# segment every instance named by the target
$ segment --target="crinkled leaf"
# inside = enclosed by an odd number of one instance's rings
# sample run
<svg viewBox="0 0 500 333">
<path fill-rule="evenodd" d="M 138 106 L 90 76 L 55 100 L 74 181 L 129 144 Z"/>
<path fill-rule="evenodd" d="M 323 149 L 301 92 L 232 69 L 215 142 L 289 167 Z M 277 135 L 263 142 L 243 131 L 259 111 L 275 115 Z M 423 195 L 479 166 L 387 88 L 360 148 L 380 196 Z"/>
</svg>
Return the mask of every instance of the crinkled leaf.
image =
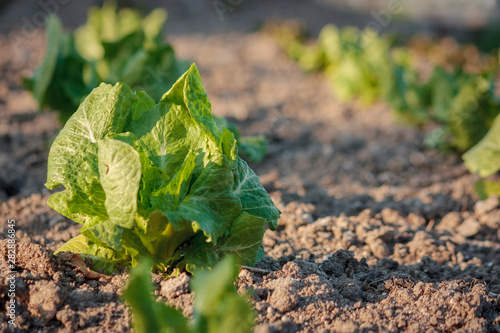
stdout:
<svg viewBox="0 0 500 333">
<path fill-rule="evenodd" d="M 233 255 L 239 264 L 244 265 L 253 266 L 259 258 L 259 248 L 262 242 L 263 235 L 266 229 L 267 220 L 242 212 L 233 223 L 230 228 L 227 236 L 222 237 L 216 245 L 209 243 L 203 244 L 199 235 L 193 241 L 194 245 L 184 253 L 188 271 L 193 272 L 198 269 L 204 269 L 212 267 L 226 255 Z"/>
<path fill-rule="evenodd" d="M 102 84 L 99 88 L 94 90 L 85 100 L 54 141 L 49 154 L 47 182 L 46 186 L 51 190 L 63 184 L 65 190 L 51 196 L 48 201 L 49 205 L 69 218 L 90 225 L 105 221 L 109 218 L 103 204 L 104 196 L 104 191 L 99 181 L 99 174 L 97 166 L 97 142 L 107 136 L 111 136 L 122 131 L 126 123 L 130 119 L 131 107 L 137 99 L 130 89 L 122 84 L 118 84 L 114 86 Z"/>
<path fill-rule="evenodd" d="M 266 191 L 262 185 L 258 177 L 248 166 L 246 162 L 241 159 L 239 159 L 237 163 L 237 167 L 235 175 L 234 189 L 234 193 L 241 201 L 243 211 L 255 216 L 265 219 L 269 224 L 272 231 L 276 228 L 280 213 L 274 204 Z"/>
<path fill-rule="evenodd" d="M 170 203 L 170 198 L 165 196 L 153 197 L 154 207 L 160 210 L 166 216 L 176 229 L 184 229 L 183 225 L 189 220 L 192 228 L 196 233 L 200 229 L 207 236 L 209 241 L 217 242 L 217 238 L 224 234 L 231 223 L 238 215 L 241 210 L 240 200 L 232 194 L 232 173 L 227 161 L 221 165 L 216 163 L 210 162 L 203 170 L 196 181 L 192 185 L 190 191 L 179 204 L 172 209 Z"/>
<path fill-rule="evenodd" d="M 133 105 L 132 108 L 132 120 L 135 121 L 142 117 L 143 113 L 147 111 L 152 109 L 155 105 L 155 103 L 154 99 L 150 97 L 147 93 L 143 91 L 140 91 L 135 93 L 137 100 Z"/>
<path fill-rule="evenodd" d="M 139 138 L 137 145 L 153 163 L 153 165 L 166 171 L 169 177 L 173 177 L 176 171 L 182 164 L 189 153 L 196 152 L 198 156 L 197 165 L 205 165 L 209 162 L 220 158 L 220 137 L 221 133 L 211 115 L 211 107 L 199 77 L 198 69 L 193 65 L 175 84 L 163 97 L 161 102 L 153 110 L 146 112 L 142 118 L 129 129 Z"/>
<path fill-rule="evenodd" d="M 479 176 L 484 177 L 490 176 L 500 170 L 500 114 L 495 119 L 493 124 L 484 138 L 464 154 L 463 157 L 465 164 L 471 172 L 479 174 Z"/>
<path fill-rule="evenodd" d="M 91 258 L 93 263 L 92 270 L 101 270 L 109 274 L 113 273 L 117 264 L 124 259 L 114 250 L 91 243 L 84 235 L 79 235 L 71 239 L 56 250 L 54 254 L 67 251 L 75 253 L 78 253 Z"/>
<path fill-rule="evenodd" d="M 110 139 L 106 139 L 98 141 L 98 165 L 100 177 L 100 182 L 106 195 L 105 204 L 107 214 L 113 223 L 124 228 L 132 229 L 137 211 L 137 197 L 141 175 L 141 167 L 139 153 L 130 145 L 122 141 Z"/>
<path fill-rule="evenodd" d="M 90 241 L 99 245 L 110 248 L 116 251 L 120 251 L 122 247 L 121 241 L 120 240 L 123 232 L 123 228 L 117 225 L 112 221 L 108 221 L 100 223 L 90 226 L 84 226 L 78 231 L 83 235 Z"/>
<path fill-rule="evenodd" d="M 190 182 L 193 175 L 193 171 L 195 167 L 195 158 L 196 156 L 193 152 L 187 155 L 185 160 L 177 172 L 168 183 L 160 189 L 151 194 L 152 198 L 151 199 L 152 206 L 156 209 L 161 209 L 165 211 L 174 211 L 184 199 L 188 192 L 190 186 Z"/>
<path fill-rule="evenodd" d="M 184 108 L 188 111 L 189 115 L 212 141 L 219 143 L 220 130 L 218 129 L 211 113 L 211 106 L 201 80 L 199 73 L 195 64 L 193 64 L 179 79 L 169 91 L 162 97 L 161 102 L 175 104 Z"/>
<path fill-rule="evenodd" d="M 84 253 L 84 252 L 87 248 L 89 244 L 87 238 L 83 235 L 78 235 L 68 241 L 56 250 L 54 253 L 55 254 L 62 252 L 66 252 L 67 251 L 75 253 Z"/>
</svg>

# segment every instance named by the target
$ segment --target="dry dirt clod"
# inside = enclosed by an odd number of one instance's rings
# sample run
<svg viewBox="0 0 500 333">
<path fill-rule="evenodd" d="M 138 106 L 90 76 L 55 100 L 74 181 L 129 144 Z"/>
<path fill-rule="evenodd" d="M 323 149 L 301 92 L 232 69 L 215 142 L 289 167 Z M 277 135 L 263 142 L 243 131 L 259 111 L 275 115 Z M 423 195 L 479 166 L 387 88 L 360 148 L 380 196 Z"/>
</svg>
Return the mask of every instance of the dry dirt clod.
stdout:
<svg viewBox="0 0 500 333">
<path fill-rule="evenodd" d="M 46 281 L 42 280 L 40 281 L 36 281 L 30 288 L 29 310 L 33 315 L 41 317 L 47 321 L 50 321 L 55 315 L 60 305 L 64 302 L 68 295 L 68 292 L 60 285 L 52 281 Z"/>
<path fill-rule="evenodd" d="M 289 312 L 299 303 L 299 299 L 296 288 L 293 281 L 289 279 L 281 279 L 276 281 L 277 285 L 276 289 L 273 292 L 270 299 L 270 305 L 274 308 L 283 313 Z"/>
<path fill-rule="evenodd" d="M 500 204 L 499 199 L 497 196 L 490 196 L 488 199 L 476 202 L 474 206 L 474 212 L 478 215 L 482 215 L 490 212 L 499 207 Z"/>
<path fill-rule="evenodd" d="M 370 249 L 375 257 L 379 259 L 386 257 L 389 255 L 389 249 L 387 245 L 381 240 L 380 239 L 376 239 L 376 240 L 370 242 L 369 245 Z"/>
<path fill-rule="evenodd" d="M 186 273 L 182 273 L 179 277 L 171 278 L 165 281 L 161 281 L 160 285 L 161 285 L 160 295 L 168 299 L 175 298 L 180 296 L 189 292 L 189 286 L 190 278 Z"/>
<path fill-rule="evenodd" d="M 460 234 L 465 237 L 470 237 L 475 235 L 479 232 L 481 228 L 481 224 L 474 218 L 473 217 L 469 217 L 463 221 L 456 229 L 456 231 Z"/>
<path fill-rule="evenodd" d="M 447 230 L 451 232 L 455 232 L 455 229 L 462 223 L 463 219 L 460 213 L 456 212 L 451 212 L 447 214 L 446 214 L 436 226 L 436 230 L 441 231 Z"/>
</svg>

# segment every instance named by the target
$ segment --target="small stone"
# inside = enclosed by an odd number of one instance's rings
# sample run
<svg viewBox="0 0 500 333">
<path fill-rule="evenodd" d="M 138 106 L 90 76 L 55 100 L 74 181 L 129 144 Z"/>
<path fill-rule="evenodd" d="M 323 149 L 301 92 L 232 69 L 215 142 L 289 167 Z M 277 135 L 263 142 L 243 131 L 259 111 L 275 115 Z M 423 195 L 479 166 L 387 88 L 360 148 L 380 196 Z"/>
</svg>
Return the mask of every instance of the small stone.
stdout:
<svg viewBox="0 0 500 333">
<path fill-rule="evenodd" d="M 369 243 L 369 247 L 374 256 L 379 259 L 386 257 L 389 255 L 389 249 L 387 245 L 381 240 L 377 239 Z"/>
<path fill-rule="evenodd" d="M 455 230 L 462 222 L 464 220 L 458 212 L 451 212 L 447 214 L 446 214 L 442 219 L 434 228 L 438 231 L 442 231 L 446 230 L 451 231 Z"/>
<path fill-rule="evenodd" d="M 59 306 L 62 304 L 67 297 L 67 291 L 60 285 L 52 281 L 46 281 L 42 280 L 34 283 L 30 288 L 30 293 L 29 308 L 30 312 L 37 316 L 41 317 L 48 321 L 54 318 Z"/>
<path fill-rule="evenodd" d="M 408 215 L 408 222 L 411 224 L 418 226 L 424 226 L 426 225 L 426 221 L 425 218 L 412 212 Z"/>
<path fill-rule="evenodd" d="M 296 293 L 296 288 L 290 285 L 280 285 L 272 294 L 270 300 L 270 305 L 274 308 L 283 313 L 290 311 L 297 305 L 299 301 L 298 297 Z"/>
<path fill-rule="evenodd" d="M 306 212 L 300 215 L 303 222 L 304 221 L 306 223 L 313 223 L 314 221 L 314 220 L 313 216 L 309 213 Z"/>
<path fill-rule="evenodd" d="M 475 213 L 478 215 L 482 215 L 492 211 L 498 207 L 499 205 L 499 198 L 495 196 L 490 196 L 489 198 L 483 201 L 479 201 L 475 204 L 474 209 Z"/>
<path fill-rule="evenodd" d="M 395 223 L 401 218 L 399 212 L 395 210 L 388 208 L 384 208 L 381 212 L 382 220 L 383 218 L 384 223 L 389 224 L 393 224 Z"/>
<path fill-rule="evenodd" d="M 182 273 L 181 275 L 175 278 L 171 278 L 165 281 L 161 281 L 161 286 L 160 295 L 168 299 L 179 297 L 181 295 L 189 292 L 189 281 L 190 281 L 189 277 L 186 273 Z"/>
<path fill-rule="evenodd" d="M 475 235 L 479 232 L 481 228 L 481 224 L 474 218 L 473 217 L 469 217 L 461 224 L 456 229 L 458 233 L 465 237 L 470 237 Z"/>
<path fill-rule="evenodd" d="M 271 332 L 270 325 L 268 323 L 264 323 L 264 324 L 257 325 L 254 329 L 254 333 L 269 333 Z"/>
</svg>

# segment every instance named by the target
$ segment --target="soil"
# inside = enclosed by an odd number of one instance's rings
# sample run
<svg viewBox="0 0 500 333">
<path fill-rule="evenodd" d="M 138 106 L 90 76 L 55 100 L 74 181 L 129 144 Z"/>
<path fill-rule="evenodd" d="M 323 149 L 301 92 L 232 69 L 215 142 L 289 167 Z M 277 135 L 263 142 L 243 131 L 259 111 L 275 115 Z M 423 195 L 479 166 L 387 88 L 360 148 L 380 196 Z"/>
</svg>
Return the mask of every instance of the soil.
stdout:
<svg viewBox="0 0 500 333">
<path fill-rule="evenodd" d="M 321 75 L 306 75 L 279 49 L 274 40 L 249 28 L 256 26 L 255 11 L 275 8 L 275 4 L 257 6 L 251 1 L 246 17 L 242 8 L 226 13 L 228 20 L 237 20 L 240 28 L 229 32 L 232 23 L 225 24 L 211 18 L 203 29 L 189 30 L 182 18 L 200 16 L 199 12 L 191 13 L 181 4 L 174 4 L 169 22 L 176 34 L 169 36 L 179 58 L 196 60 L 215 113 L 237 123 L 245 134 L 264 134 L 270 142 L 269 155 L 262 163 L 252 166 L 282 213 L 277 231 L 266 231 L 263 243 L 266 256 L 257 266 L 265 272 L 241 269 L 237 286 L 240 292 L 251 290 L 253 304 L 258 315 L 254 332 L 500 332 L 500 206 L 498 198 L 479 201 L 472 187 L 477 178 L 466 171 L 459 156 L 425 149 L 422 143 L 427 129 L 415 129 L 395 122 L 392 113 L 383 105 L 367 106 L 338 103 Z M 121 290 L 129 277 L 126 271 L 118 272 L 110 278 L 90 279 L 53 251 L 78 233 L 79 225 L 61 216 L 45 205 L 50 192 L 44 188 L 49 146 L 59 129 L 55 114 L 38 112 L 35 102 L 20 86 L 21 77 L 36 68 L 44 55 L 45 43 L 42 30 L 37 30 L 21 44 L 12 45 L 7 38 L 9 32 L 20 32 L 19 27 L 1 25 L 0 48 L 0 266 L 0 331 L 31 332 L 127 332 L 131 331 L 129 310 L 121 299 Z M 158 300 L 180 308 L 186 316 L 191 315 L 193 295 L 189 292 L 190 277 L 185 274 L 171 279 L 153 274 Z M 7 253 L 8 220 L 16 220 L 16 328 L 8 328 L 7 308 L 9 299 Z M 0 18 L 24 12 L 8 1 L 1 9 Z M 301 2 L 288 1 L 287 13 L 294 13 L 304 6 Z M 22 1 L 27 16 L 34 10 Z"/>
</svg>

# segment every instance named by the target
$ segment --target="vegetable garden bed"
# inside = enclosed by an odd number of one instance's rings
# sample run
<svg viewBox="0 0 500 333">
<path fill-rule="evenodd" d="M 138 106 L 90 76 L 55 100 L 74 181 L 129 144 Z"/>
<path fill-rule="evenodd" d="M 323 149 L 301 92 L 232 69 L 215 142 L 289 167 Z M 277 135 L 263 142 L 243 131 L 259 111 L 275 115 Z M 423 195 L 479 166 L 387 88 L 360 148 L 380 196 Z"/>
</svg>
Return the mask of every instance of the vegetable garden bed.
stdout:
<svg viewBox="0 0 500 333">
<path fill-rule="evenodd" d="M 268 157 L 258 164 L 250 164 L 282 214 L 275 231 L 266 230 L 263 241 L 265 257 L 254 269 L 240 269 L 237 291 L 253 290 L 251 301 L 257 313 L 255 332 L 453 331 L 500 332 L 500 214 L 498 198 L 479 201 L 473 186 L 478 177 L 468 173 L 459 156 L 441 153 L 423 146 L 423 138 L 430 129 L 418 130 L 395 123 L 389 109 L 382 105 L 366 107 L 337 102 L 321 75 L 305 75 L 283 52 L 273 39 L 262 34 L 233 32 L 229 34 L 171 36 L 170 40 L 179 58 L 195 60 L 215 114 L 235 119 L 245 135 L 265 135 L 269 141 Z M 55 212 L 46 205 L 50 192 L 44 188 L 47 173 L 48 143 L 60 130 L 55 114 L 36 113 L 37 105 L 20 86 L 20 77 L 40 62 L 44 47 L 42 31 L 36 31 L 37 37 L 26 44 L 23 57 L 11 57 L 8 52 L 0 54 L 0 283 L 0 299 L 7 309 L 9 299 L 7 238 L 10 220 L 14 219 L 18 242 L 16 246 L 16 332 L 130 332 L 131 312 L 122 300 L 122 289 L 128 279 L 128 271 L 121 270 L 108 277 L 89 278 L 68 257 L 52 254 L 56 249 L 78 234 L 79 225 Z M 190 276 L 184 273 L 169 279 L 153 273 L 154 294 L 159 300 L 178 307 L 186 317 L 193 314 L 193 295 L 189 290 Z M 0 312 L 0 331 L 8 331 L 7 310 Z"/>
</svg>

